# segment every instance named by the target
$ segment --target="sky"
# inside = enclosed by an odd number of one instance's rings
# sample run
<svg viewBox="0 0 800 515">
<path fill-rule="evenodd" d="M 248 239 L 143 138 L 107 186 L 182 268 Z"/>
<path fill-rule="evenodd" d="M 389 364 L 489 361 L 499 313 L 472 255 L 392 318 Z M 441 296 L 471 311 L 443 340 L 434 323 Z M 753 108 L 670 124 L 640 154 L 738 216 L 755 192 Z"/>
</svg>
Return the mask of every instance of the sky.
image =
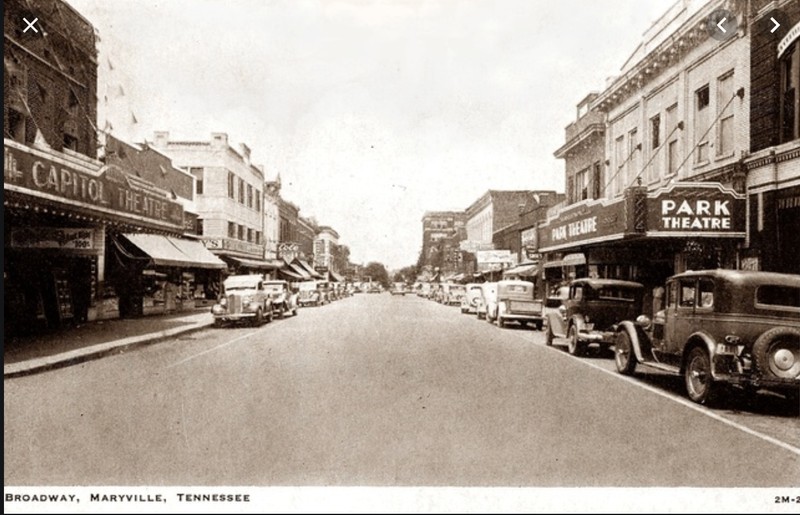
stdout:
<svg viewBox="0 0 800 515">
<path fill-rule="evenodd" d="M 208 140 L 212 132 L 225 132 L 235 147 L 244 142 L 252 149 L 252 162 L 265 165 L 269 179 L 280 173 L 283 197 L 301 207 L 300 214 L 336 229 L 355 263 L 378 261 L 393 269 L 415 264 L 422 244 L 422 216 L 426 211 L 463 210 L 489 189 L 564 189 L 564 162 L 552 155 L 564 142 L 564 128 L 576 117 L 576 103 L 592 91 L 601 91 L 607 78 L 616 74 L 641 40 L 643 32 L 676 0 L 187 0 L 67 0 L 96 27 L 99 35 L 99 128 L 109 121 L 114 134 L 135 143 L 153 139 L 153 131 L 169 130 L 171 139 Z"/>
</svg>

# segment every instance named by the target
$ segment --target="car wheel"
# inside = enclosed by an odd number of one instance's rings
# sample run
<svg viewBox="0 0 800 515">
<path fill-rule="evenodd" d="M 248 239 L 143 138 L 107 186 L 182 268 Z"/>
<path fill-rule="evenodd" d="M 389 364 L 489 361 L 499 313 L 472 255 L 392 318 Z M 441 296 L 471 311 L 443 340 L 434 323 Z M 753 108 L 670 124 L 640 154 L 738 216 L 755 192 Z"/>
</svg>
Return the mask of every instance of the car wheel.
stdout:
<svg viewBox="0 0 800 515">
<path fill-rule="evenodd" d="M 285 318 L 285 307 L 283 306 L 281 306 L 278 311 L 278 315 L 281 319 Z"/>
<path fill-rule="evenodd" d="M 615 353 L 614 353 L 616 368 L 619 373 L 630 376 L 634 374 L 637 363 L 637 359 L 635 355 L 632 343 L 627 332 L 623 330 L 618 333 L 615 345 Z"/>
<path fill-rule="evenodd" d="M 213 324 L 215 328 L 219 328 L 223 327 L 223 323 L 221 319 L 215 319 L 213 323 Z"/>
<path fill-rule="evenodd" d="M 504 319 L 500 316 L 498 316 L 496 320 L 497 324 L 498 327 L 503 328 L 505 327 L 505 323 Z"/>
<path fill-rule="evenodd" d="M 583 356 L 585 349 L 585 343 L 580 341 L 578 337 L 578 330 L 574 324 L 570 326 L 568 334 L 568 351 L 570 355 L 577 356 Z"/>
<path fill-rule="evenodd" d="M 253 326 L 261 326 L 263 323 L 263 313 L 261 308 L 257 309 L 256 314 L 253 320 Z"/>
<path fill-rule="evenodd" d="M 701 347 L 694 347 L 689 353 L 684 373 L 685 384 L 689 398 L 694 402 L 701 404 L 709 404 L 713 403 L 718 388 L 713 379 L 711 371 L 711 361 L 707 350 Z"/>
<path fill-rule="evenodd" d="M 295 306 L 292 310 L 292 316 L 297 316 L 298 312 L 297 306 Z"/>
<path fill-rule="evenodd" d="M 274 314 L 272 309 L 271 306 L 270 307 L 267 311 L 266 320 L 269 324 L 270 323 L 274 320 Z"/>
<path fill-rule="evenodd" d="M 552 326 L 549 324 L 547 324 L 546 334 L 545 339 L 546 337 L 545 342 L 546 346 L 553 346 L 554 336 L 552 329 Z"/>
<path fill-rule="evenodd" d="M 787 327 L 776 327 L 765 332 L 757 339 L 753 347 L 753 355 L 757 369 L 764 377 L 784 379 L 792 379 L 800 376 L 800 330 Z"/>
</svg>

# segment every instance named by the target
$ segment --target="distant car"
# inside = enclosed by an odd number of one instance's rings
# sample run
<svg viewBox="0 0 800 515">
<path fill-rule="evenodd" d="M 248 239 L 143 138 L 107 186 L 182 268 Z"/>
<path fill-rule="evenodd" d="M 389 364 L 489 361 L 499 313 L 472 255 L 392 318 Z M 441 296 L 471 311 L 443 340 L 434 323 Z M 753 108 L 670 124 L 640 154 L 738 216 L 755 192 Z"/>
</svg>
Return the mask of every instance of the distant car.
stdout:
<svg viewBox="0 0 800 515">
<path fill-rule="evenodd" d="M 481 284 L 481 294 L 478 298 L 476 309 L 476 315 L 478 319 L 482 319 L 487 318 L 487 309 L 488 305 L 496 301 L 497 287 L 497 282 L 486 282 Z"/>
<path fill-rule="evenodd" d="M 405 283 L 399 282 L 395 282 L 392 286 L 391 291 L 391 295 L 400 295 L 405 296 L 407 289 Z"/>
<path fill-rule="evenodd" d="M 451 284 L 447 290 L 444 304 L 451 305 L 460 306 L 465 295 L 466 291 L 465 286 L 460 284 Z"/>
<path fill-rule="evenodd" d="M 627 319 L 620 324 L 615 346 L 616 369 L 622 374 L 633 375 L 638 363 L 683 375 L 687 394 L 692 401 L 702 404 L 712 403 L 721 391 L 720 385 L 736 385 L 752 392 L 761 389 L 780 391 L 796 403 L 800 390 L 800 275 L 731 270 L 708 270 L 681 273 L 668 279 L 663 290 L 664 305 L 655 310 L 652 321 L 645 315 Z"/>
<path fill-rule="evenodd" d="M 273 311 L 272 300 L 265 286 L 265 281 L 261 275 L 233 275 L 226 278 L 223 282 L 223 292 L 218 301 L 211 308 L 215 327 L 220 327 L 227 323 L 233 323 L 247 321 L 256 326 L 273 319 Z"/>
<path fill-rule="evenodd" d="M 319 286 L 319 281 L 303 281 L 298 284 L 298 297 L 297 302 L 299 306 L 319 306 L 328 302 L 323 290 Z"/>
<path fill-rule="evenodd" d="M 465 293 L 461 302 L 461 313 L 477 313 L 477 307 L 481 293 L 481 283 L 469 283 L 465 285 Z"/>
<path fill-rule="evenodd" d="M 547 345 L 552 345 L 555 338 L 566 338 L 568 342 L 568 353 L 579 356 L 585 354 L 589 345 L 598 345 L 602 351 L 606 351 L 615 343 L 617 326 L 622 321 L 634 317 L 641 312 L 644 287 L 638 282 L 609 279 L 582 278 L 571 281 L 566 289 L 566 297 L 556 310 L 548 310 L 546 340 Z"/>
<path fill-rule="evenodd" d="M 283 318 L 287 313 L 291 313 L 295 317 L 297 314 L 298 303 L 297 305 L 298 294 L 292 290 L 288 282 L 283 280 L 266 280 L 264 284 L 265 289 L 270 297 L 273 310 L 273 315 Z"/>
<path fill-rule="evenodd" d="M 505 323 L 513 321 L 523 324 L 531 324 L 540 331 L 544 325 L 543 300 L 534 298 L 534 284 L 528 281 L 518 280 L 502 280 L 497 283 L 497 292 L 493 302 L 489 303 L 487 307 L 487 320 L 495 321 L 499 327 L 504 327 Z"/>
</svg>

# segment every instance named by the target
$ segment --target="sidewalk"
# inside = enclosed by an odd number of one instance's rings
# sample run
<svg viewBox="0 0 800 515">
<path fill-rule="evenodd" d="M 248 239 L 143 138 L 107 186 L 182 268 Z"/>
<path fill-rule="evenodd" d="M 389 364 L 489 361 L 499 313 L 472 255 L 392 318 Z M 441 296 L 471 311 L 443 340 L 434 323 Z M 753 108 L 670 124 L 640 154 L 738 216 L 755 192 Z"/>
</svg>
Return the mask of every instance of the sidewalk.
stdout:
<svg viewBox="0 0 800 515">
<path fill-rule="evenodd" d="M 119 319 L 90 322 L 50 333 L 8 338 L 4 343 L 4 378 L 26 375 L 98 358 L 124 349 L 128 349 L 204 328 L 213 325 L 213 318 L 208 308 L 203 308 L 175 314 L 149 316 L 132 319 Z"/>
</svg>

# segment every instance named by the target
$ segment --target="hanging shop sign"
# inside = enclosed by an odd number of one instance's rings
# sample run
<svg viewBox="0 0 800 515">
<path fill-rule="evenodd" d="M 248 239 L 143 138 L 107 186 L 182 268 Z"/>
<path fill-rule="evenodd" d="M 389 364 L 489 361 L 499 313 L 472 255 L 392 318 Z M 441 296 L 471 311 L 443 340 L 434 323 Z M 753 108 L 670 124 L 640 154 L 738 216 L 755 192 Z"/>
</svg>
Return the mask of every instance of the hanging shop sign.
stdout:
<svg viewBox="0 0 800 515">
<path fill-rule="evenodd" d="M 213 251 L 231 251 L 259 257 L 263 256 L 264 251 L 264 247 L 261 245 L 229 238 L 205 238 L 201 240 L 206 248 Z"/>
<path fill-rule="evenodd" d="M 95 230 L 86 228 L 29 227 L 12 229 L 11 233 L 10 244 L 12 248 L 64 249 L 81 250 L 95 250 Z"/>
<path fill-rule="evenodd" d="M 647 236 L 740 237 L 745 236 L 745 219 L 746 203 L 745 196 L 723 186 L 718 183 L 679 183 L 648 194 L 647 203 L 648 218 L 647 223 Z"/>
<path fill-rule="evenodd" d="M 70 164 L 68 160 L 34 149 L 28 149 L 17 144 L 4 142 L 4 189 L 22 192 L 37 196 L 46 195 L 50 198 L 54 197 L 67 203 L 101 211 L 121 213 L 133 217 L 181 228 L 184 222 L 183 209 L 180 204 L 141 186 L 142 179 L 129 180 L 128 175 L 114 165 L 107 165 L 97 171 L 81 170 L 79 166 Z"/>
<path fill-rule="evenodd" d="M 517 256 L 512 254 L 510 250 L 489 250 L 485 251 L 476 251 L 476 257 L 477 269 L 480 271 L 495 271 L 509 268 L 516 265 L 517 261 Z"/>
</svg>

